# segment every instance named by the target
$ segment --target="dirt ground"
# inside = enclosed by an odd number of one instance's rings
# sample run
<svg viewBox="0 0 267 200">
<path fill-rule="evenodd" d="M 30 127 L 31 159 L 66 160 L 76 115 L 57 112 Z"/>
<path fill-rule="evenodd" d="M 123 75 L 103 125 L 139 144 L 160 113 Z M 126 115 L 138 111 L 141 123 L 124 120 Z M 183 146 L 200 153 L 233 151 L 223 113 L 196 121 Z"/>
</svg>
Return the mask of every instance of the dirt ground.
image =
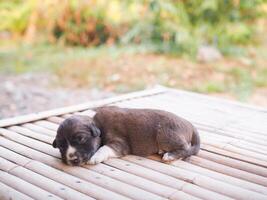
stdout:
<svg viewBox="0 0 267 200">
<path fill-rule="evenodd" d="M 15 76 L 0 76 L 0 119 L 10 117 L 36 112 L 42 111 L 55 108 L 60 107 L 82 103 L 89 101 L 110 97 L 116 94 L 109 92 L 103 92 L 96 89 L 74 89 L 76 90 L 60 87 L 53 87 L 53 82 L 55 82 L 57 78 L 49 74 L 32 74 L 28 73 L 28 74 L 19 75 Z"/>
<path fill-rule="evenodd" d="M 11 117 L 34 112 L 43 111 L 49 109 L 82 103 L 89 101 L 115 96 L 117 94 L 112 92 L 95 89 L 88 89 L 84 87 L 81 89 L 78 88 L 72 89 L 61 86 L 55 87 L 54 83 L 58 81 L 56 76 L 47 73 L 45 74 L 39 74 L 25 73 L 27 74 L 5 76 L 1 75 L 0 78 L 0 118 L 4 118 Z M 247 102 L 258 106 L 262 106 L 267 108 L 267 88 L 264 88 L 255 90 Z M 237 100 L 233 95 L 225 93 L 215 93 L 210 95 L 233 100 Z"/>
</svg>

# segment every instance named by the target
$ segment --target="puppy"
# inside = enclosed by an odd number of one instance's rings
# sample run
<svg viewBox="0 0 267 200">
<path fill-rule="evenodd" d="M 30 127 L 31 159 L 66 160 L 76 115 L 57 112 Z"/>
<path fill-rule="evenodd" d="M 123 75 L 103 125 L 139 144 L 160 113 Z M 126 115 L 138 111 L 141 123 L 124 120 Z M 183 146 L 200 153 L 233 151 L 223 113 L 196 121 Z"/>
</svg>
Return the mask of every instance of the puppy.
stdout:
<svg viewBox="0 0 267 200">
<path fill-rule="evenodd" d="M 121 108 L 113 106 L 97 108 L 96 113 L 93 118 L 86 116 L 74 116 L 69 118 L 62 122 L 58 129 L 56 138 L 53 143 L 53 148 L 59 148 L 61 153 L 63 162 L 72 165 L 81 165 L 86 163 L 95 164 L 102 162 L 112 157 L 120 157 L 128 154 L 132 154 L 142 156 L 146 156 L 157 153 L 163 155 L 162 160 L 166 162 L 181 158 L 186 158 L 192 155 L 197 154 L 200 148 L 200 137 L 195 127 L 189 122 L 169 112 L 151 109 L 133 109 Z"/>
</svg>

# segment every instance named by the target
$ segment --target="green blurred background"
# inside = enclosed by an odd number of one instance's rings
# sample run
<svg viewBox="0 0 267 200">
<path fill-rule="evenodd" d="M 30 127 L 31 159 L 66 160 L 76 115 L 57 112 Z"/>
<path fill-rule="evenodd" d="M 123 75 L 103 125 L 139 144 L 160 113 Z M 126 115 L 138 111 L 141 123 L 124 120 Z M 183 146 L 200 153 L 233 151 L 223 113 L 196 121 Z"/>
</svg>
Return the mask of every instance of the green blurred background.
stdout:
<svg viewBox="0 0 267 200">
<path fill-rule="evenodd" d="M 53 87 L 63 87 L 75 89 L 88 88 L 96 88 L 100 90 L 118 93 L 128 92 L 159 84 L 171 87 L 212 94 L 267 106 L 267 4 L 266 0 L 151 0 L 54 0 L 0 0 L 0 73 L 4 76 L 18 76 L 25 73 L 49 73 L 58 78 L 52 82 Z"/>
</svg>

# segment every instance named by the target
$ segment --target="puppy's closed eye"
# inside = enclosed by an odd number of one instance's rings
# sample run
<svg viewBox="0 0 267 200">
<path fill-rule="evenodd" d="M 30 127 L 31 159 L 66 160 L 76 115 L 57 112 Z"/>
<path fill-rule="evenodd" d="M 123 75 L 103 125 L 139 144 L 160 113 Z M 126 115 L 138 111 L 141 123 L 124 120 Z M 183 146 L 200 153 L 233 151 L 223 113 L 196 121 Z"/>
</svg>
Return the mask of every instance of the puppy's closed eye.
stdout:
<svg viewBox="0 0 267 200">
<path fill-rule="evenodd" d="M 88 140 L 88 136 L 84 134 L 81 134 L 75 137 L 75 142 L 79 144 L 83 144 Z"/>
</svg>

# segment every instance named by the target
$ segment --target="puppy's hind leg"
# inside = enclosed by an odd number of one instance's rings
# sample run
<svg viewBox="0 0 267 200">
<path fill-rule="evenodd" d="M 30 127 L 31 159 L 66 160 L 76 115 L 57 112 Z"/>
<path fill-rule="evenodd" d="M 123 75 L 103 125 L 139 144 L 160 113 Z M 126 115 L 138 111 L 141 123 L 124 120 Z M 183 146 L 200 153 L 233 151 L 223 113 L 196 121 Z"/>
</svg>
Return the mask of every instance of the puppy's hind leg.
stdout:
<svg viewBox="0 0 267 200">
<path fill-rule="evenodd" d="M 186 143 L 184 143 L 183 147 L 178 149 L 175 149 L 175 150 L 164 153 L 163 158 L 162 156 L 162 160 L 165 162 L 168 162 L 182 158 L 183 159 L 185 159 L 190 156 L 190 155 L 189 151 L 190 147 L 191 146 Z"/>
<path fill-rule="evenodd" d="M 171 161 L 179 158 L 183 158 L 183 160 L 186 160 L 189 156 L 194 155 L 195 155 L 199 152 L 200 148 L 200 139 L 199 134 L 196 128 L 193 128 L 193 132 L 192 139 L 190 144 L 186 141 L 184 137 L 180 137 L 177 144 L 178 147 L 182 147 L 183 148 L 178 148 L 173 151 L 171 151 L 167 153 L 165 153 L 162 159 L 164 160 L 162 161 Z"/>
<path fill-rule="evenodd" d="M 167 129 L 163 129 L 158 133 L 157 137 L 158 145 L 159 145 L 159 149 L 163 150 L 163 154 L 164 152 L 162 159 L 165 162 L 167 162 L 175 160 L 181 158 L 185 158 L 191 155 L 190 153 L 190 149 L 191 147 L 186 140 L 182 134 L 176 133 L 178 132 L 173 130 Z"/>
</svg>

